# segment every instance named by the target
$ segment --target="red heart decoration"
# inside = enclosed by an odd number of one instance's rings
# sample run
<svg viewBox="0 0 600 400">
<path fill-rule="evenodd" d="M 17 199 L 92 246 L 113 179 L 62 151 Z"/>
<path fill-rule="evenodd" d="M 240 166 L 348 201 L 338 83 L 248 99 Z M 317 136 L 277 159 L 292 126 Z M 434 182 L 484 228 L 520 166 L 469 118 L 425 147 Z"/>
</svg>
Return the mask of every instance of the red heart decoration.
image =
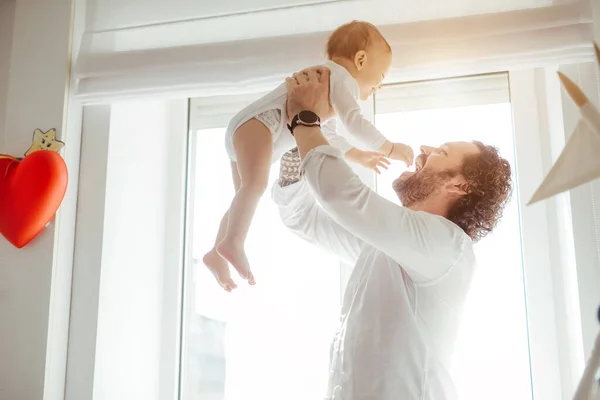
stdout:
<svg viewBox="0 0 600 400">
<path fill-rule="evenodd" d="M 0 154 L 0 233 L 17 248 L 22 248 L 40 233 L 56 213 L 65 195 L 68 181 L 68 174 L 66 165 L 62 157 L 58 153 L 50 151 L 36 151 L 20 161 L 10 158 L 3 158 Z"/>
</svg>

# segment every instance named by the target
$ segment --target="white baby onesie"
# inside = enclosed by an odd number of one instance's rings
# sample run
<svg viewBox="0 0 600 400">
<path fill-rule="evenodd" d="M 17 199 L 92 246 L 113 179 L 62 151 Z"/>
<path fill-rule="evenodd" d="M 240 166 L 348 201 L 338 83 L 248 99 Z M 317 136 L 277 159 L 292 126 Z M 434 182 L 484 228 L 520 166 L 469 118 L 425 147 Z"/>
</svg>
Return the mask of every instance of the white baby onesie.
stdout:
<svg viewBox="0 0 600 400">
<path fill-rule="evenodd" d="M 339 149 L 344 153 L 354 147 L 337 132 L 337 119 L 345 126 L 349 134 L 356 138 L 369 150 L 376 150 L 382 146 L 386 139 L 372 123 L 363 116 L 358 101 L 360 94 L 358 83 L 346 69 L 333 61 L 327 61 L 325 65 L 330 69 L 330 101 L 337 117 L 326 122 L 322 127 L 323 133 L 330 144 Z M 246 107 L 234 116 L 227 127 L 225 144 L 230 159 L 235 162 L 236 158 L 233 142 L 235 132 L 242 124 L 255 117 L 269 128 L 273 136 L 273 148 L 272 163 L 277 162 L 285 152 L 296 146 L 295 141 L 287 127 L 287 116 L 286 112 L 287 94 L 285 83 L 275 89 Z"/>
</svg>

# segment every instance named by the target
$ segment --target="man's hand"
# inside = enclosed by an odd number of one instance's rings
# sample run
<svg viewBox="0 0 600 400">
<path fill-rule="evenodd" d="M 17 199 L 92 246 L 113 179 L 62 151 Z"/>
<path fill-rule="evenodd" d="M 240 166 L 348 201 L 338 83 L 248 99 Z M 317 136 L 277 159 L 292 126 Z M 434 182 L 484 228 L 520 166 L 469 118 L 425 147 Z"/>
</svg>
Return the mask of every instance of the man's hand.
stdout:
<svg viewBox="0 0 600 400">
<path fill-rule="evenodd" d="M 317 114 L 322 122 L 330 119 L 334 114 L 333 110 L 329 102 L 329 98 L 330 70 L 325 67 L 313 67 L 294 74 L 292 78 L 287 78 L 286 81 L 288 100 L 287 101 L 287 113 L 289 121 L 302 110 L 311 111 Z"/>
<path fill-rule="evenodd" d="M 345 154 L 345 158 L 349 161 L 354 162 L 368 169 L 374 170 L 377 174 L 381 173 L 380 169 L 385 169 L 386 171 L 390 162 L 381 154 L 376 152 L 366 151 L 361 150 L 356 148 L 352 148 L 347 152 Z"/>
</svg>

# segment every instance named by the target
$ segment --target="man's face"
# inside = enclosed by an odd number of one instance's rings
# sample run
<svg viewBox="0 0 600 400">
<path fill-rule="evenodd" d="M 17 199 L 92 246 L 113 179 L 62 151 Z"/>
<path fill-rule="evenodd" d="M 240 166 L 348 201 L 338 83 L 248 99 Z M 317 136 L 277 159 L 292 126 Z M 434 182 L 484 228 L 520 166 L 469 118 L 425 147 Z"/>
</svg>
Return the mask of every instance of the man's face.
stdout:
<svg viewBox="0 0 600 400">
<path fill-rule="evenodd" d="M 403 205 L 409 207 L 425 200 L 434 195 L 456 193 L 456 187 L 465 181 L 460 174 L 460 168 L 465 157 L 479 152 L 478 147 L 472 142 L 449 142 L 439 147 L 421 146 L 421 152 L 415 159 L 415 171 L 407 171 L 403 173 L 393 182 L 393 187 Z"/>
</svg>

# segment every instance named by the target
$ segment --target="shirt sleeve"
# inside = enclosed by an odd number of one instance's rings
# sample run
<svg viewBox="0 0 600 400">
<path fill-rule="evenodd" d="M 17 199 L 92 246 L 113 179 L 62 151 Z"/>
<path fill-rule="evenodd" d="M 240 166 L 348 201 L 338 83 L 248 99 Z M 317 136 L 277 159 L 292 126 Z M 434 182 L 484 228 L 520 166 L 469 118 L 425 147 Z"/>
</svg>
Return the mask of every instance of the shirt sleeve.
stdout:
<svg viewBox="0 0 600 400">
<path fill-rule="evenodd" d="M 344 154 L 354 147 L 345 138 L 338 134 L 337 127 L 337 119 L 332 117 L 322 128 L 322 132 L 325 137 L 330 144 L 335 147 L 341 150 L 342 153 Z"/>
<path fill-rule="evenodd" d="M 349 134 L 357 139 L 371 150 L 377 150 L 384 144 L 387 139 L 362 113 L 360 106 L 357 100 L 359 96 L 359 90 L 355 81 L 351 81 L 347 79 L 337 79 L 334 77 L 330 83 L 330 102 L 337 116 L 346 128 Z"/>
<path fill-rule="evenodd" d="M 295 234 L 309 242 L 326 251 L 341 258 L 345 263 L 355 264 L 363 248 L 364 243 L 330 218 L 316 202 L 306 181 L 303 179 L 296 183 L 282 188 L 276 181 L 272 189 L 272 197 L 278 208 L 283 224 Z"/>
<path fill-rule="evenodd" d="M 302 165 L 305 178 L 312 189 L 316 200 L 331 218 L 350 233 L 366 243 L 378 249 L 396 262 L 418 283 L 436 279 L 445 274 L 460 258 L 466 236 L 458 227 L 442 217 L 427 213 L 414 211 L 391 202 L 371 190 L 353 172 L 334 147 L 324 145 L 311 150 L 306 156 Z"/>
</svg>

